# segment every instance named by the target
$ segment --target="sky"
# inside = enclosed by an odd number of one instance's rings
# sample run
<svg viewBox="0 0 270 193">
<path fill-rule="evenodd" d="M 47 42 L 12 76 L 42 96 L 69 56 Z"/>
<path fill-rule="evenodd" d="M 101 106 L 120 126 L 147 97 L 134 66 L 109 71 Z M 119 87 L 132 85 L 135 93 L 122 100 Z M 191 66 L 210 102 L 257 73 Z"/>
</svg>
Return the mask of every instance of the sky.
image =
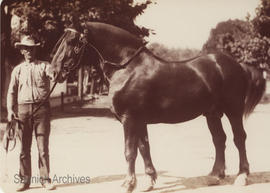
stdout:
<svg viewBox="0 0 270 193">
<path fill-rule="evenodd" d="M 137 17 L 135 22 L 137 25 L 152 29 L 155 31 L 156 35 L 152 35 L 148 38 L 146 38 L 150 43 L 157 42 L 173 48 L 195 48 L 200 49 L 207 40 L 210 34 L 210 30 L 216 26 L 219 22 L 231 19 L 240 19 L 244 20 L 249 12 L 252 18 L 255 14 L 255 9 L 259 4 L 260 0 L 155 0 L 156 3 L 151 4 L 145 11 L 143 14 Z M 137 2 L 144 2 L 144 0 L 137 0 Z"/>
</svg>

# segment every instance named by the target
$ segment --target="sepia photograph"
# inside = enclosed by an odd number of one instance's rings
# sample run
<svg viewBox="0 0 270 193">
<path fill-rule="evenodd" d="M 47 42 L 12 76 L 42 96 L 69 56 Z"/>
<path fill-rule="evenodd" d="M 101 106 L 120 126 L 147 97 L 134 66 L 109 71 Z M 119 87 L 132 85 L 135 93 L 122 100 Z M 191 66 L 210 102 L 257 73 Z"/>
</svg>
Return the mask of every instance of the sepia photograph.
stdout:
<svg viewBox="0 0 270 193">
<path fill-rule="evenodd" d="M 142 192 L 159 193 L 270 193 L 270 0 L 9 0 L 1 0 L 1 86 L 0 155 L 0 193 L 13 193 L 17 192 L 36 193 L 50 192 L 61 193 L 138 193 Z"/>
</svg>

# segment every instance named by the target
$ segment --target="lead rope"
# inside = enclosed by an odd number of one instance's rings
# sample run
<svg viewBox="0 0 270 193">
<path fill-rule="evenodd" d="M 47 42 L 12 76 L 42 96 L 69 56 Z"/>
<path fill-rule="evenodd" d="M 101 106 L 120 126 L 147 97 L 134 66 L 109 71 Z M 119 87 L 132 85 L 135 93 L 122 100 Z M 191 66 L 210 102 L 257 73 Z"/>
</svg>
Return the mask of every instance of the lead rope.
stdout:
<svg viewBox="0 0 270 193">
<path fill-rule="evenodd" d="M 12 121 L 7 123 L 6 128 L 6 130 L 4 134 L 3 141 L 2 141 L 4 149 L 6 150 L 4 164 L 4 170 L 2 178 L 3 178 L 3 182 L 7 182 L 8 178 L 9 178 L 8 173 L 8 157 L 9 145 L 10 141 L 13 141 L 13 146 L 11 150 L 9 151 L 11 151 L 15 148 L 16 142 L 16 135 L 15 131 L 16 121 L 13 117 L 13 119 Z"/>
<path fill-rule="evenodd" d="M 5 132 L 7 143 L 6 141 L 6 146 L 4 142 L 3 144 L 5 149 L 8 154 L 8 151 L 12 151 L 15 147 L 16 143 L 16 134 L 14 126 L 15 125 L 14 122 L 15 121 L 19 122 L 19 119 L 15 118 L 12 118 L 14 119 L 10 122 L 6 124 L 8 124 L 7 126 L 8 130 L 7 128 Z M 57 84 L 57 79 L 59 78 L 60 72 L 59 72 L 56 77 L 55 81 L 50 91 L 46 96 L 45 98 L 30 115 L 25 118 L 27 119 L 32 118 L 37 111 L 41 108 L 41 106 L 45 104 L 49 98 L 54 89 Z M 9 141 L 14 141 L 14 143 L 13 147 L 9 150 L 8 148 L 9 144 Z"/>
<path fill-rule="evenodd" d="M 15 125 L 16 127 L 16 121 L 18 124 L 19 120 L 20 119 L 14 118 L 13 119 L 11 122 L 7 123 L 7 128 L 4 135 L 3 141 L 2 141 L 4 148 L 6 151 L 5 159 L 4 164 L 4 176 L 3 180 L 5 183 L 8 179 L 9 178 L 8 173 L 8 151 L 12 151 L 15 148 L 16 144 L 16 139 L 17 135 Z M 41 108 L 41 106 L 45 104 L 49 98 L 54 89 L 57 84 L 57 79 L 59 78 L 60 72 L 56 75 L 55 81 L 50 91 L 46 96 L 45 98 L 37 107 L 32 113 L 32 114 L 27 117 L 26 119 L 33 118 L 34 114 Z M 10 141 L 13 141 L 13 146 L 10 150 L 9 148 L 9 145 Z"/>
<path fill-rule="evenodd" d="M 56 77 L 55 81 L 51 89 L 48 94 L 47 94 L 45 98 L 37 107 L 38 108 L 35 108 L 33 112 L 31 112 L 33 113 L 29 115 L 26 119 L 29 119 L 31 117 L 32 119 L 34 115 L 41 107 L 42 106 L 46 103 L 54 89 L 57 84 L 57 80 L 60 74 L 60 72 L 59 72 Z"/>
</svg>

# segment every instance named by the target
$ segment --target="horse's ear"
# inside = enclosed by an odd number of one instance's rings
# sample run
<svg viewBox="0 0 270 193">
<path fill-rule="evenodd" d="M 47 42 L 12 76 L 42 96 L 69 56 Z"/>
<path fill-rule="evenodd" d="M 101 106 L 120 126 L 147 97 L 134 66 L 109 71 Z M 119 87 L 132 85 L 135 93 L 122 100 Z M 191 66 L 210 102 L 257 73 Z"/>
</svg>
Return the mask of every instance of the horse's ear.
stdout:
<svg viewBox="0 0 270 193">
<path fill-rule="evenodd" d="M 91 27 L 88 26 L 87 23 L 88 22 L 82 24 L 83 31 L 82 31 L 84 35 L 85 38 L 87 38 L 88 42 L 94 43 L 95 41 L 94 42 L 94 37 L 92 31 L 91 32 Z"/>
<path fill-rule="evenodd" d="M 71 26 L 70 27 L 75 29 L 76 30 L 80 32 L 83 32 L 83 27 L 81 25 L 81 21 L 79 19 L 79 14 L 78 13 L 74 13 L 71 18 Z"/>
</svg>

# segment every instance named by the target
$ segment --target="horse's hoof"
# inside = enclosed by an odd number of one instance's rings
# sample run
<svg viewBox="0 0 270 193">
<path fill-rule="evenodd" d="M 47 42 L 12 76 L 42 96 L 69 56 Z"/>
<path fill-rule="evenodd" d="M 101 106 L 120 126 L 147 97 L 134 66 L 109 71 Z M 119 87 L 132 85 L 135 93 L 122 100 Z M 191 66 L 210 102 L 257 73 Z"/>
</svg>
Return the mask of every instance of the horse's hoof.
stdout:
<svg viewBox="0 0 270 193">
<path fill-rule="evenodd" d="M 207 178 L 207 185 L 210 186 L 219 185 L 220 183 L 220 177 L 212 175 L 209 175 Z"/>
<path fill-rule="evenodd" d="M 246 186 L 247 184 L 247 174 L 245 173 L 241 173 L 243 174 L 239 174 L 236 179 L 234 183 L 235 186 Z"/>
<path fill-rule="evenodd" d="M 140 187 L 140 191 L 145 192 L 153 190 L 155 182 L 155 179 L 154 179 L 150 176 L 147 175 L 143 180 L 143 184 L 141 188 Z"/>
<path fill-rule="evenodd" d="M 208 175 L 210 176 L 214 176 L 219 178 L 220 179 L 224 179 L 225 178 L 225 174 L 224 169 L 216 170 L 218 169 L 214 170 Z"/>
<path fill-rule="evenodd" d="M 124 192 L 127 193 L 132 193 L 133 191 L 136 187 L 137 182 L 136 179 L 132 178 L 133 179 L 126 179 L 121 186 L 122 186 L 123 189 L 124 187 Z"/>
</svg>

